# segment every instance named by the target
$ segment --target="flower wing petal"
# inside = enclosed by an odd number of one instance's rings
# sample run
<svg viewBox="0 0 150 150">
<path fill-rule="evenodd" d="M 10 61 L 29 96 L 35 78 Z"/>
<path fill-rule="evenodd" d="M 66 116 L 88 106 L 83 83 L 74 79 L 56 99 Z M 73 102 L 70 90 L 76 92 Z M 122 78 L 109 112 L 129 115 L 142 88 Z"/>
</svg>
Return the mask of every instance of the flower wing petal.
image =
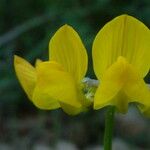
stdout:
<svg viewBox="0 0 150 150">
<path fill-rule="evenodd" d="M 30 100 L 32 100 L 32 96 L 35 86 L 37 77 L 36 75 L 36 71 L 34 67 L 29 63 L 27 61 L 20 57 L 15 55 L 14 59 L 14 63 L 15 71 L 21 85 L 26 93 Z"/>
<path fill-rule="evenodd" d="M 149 100 L 150 98 L 150 92 L 147 86 L 144 81 L 140 76 L 134 67 L 126 61 L 126 59 L 122 57 L 119 57 L 117 61 L 112 65 L 108 69 L 104 74 L 104 76 L 102 78 L 101 84 L 96 92 L 94 104 L 95 109 L 98 109 L 107 105 L 115 105 L 118 109 L 119 111 L 123 113 L 127 111 L 128 103 L 135 102 L 145 107 L 150 106 L 149 104 L 150 104 Z"/>
<path fill-rule="evenodd" d="M 138 77 L 138 79 L 136 74 L 133 74 L 134 80 L 129 80 L 126 84 L 124 88 L 125 93 L 130 100 L 132 102 L 136 102 L 138 103 L 138 107 L 141 111 L 145 115 L 150 117 L 150 91 L 148 87 L 144 81 L 144 80 Z"/>
<path fill-rule="evenodd" d="M 106 24 L 99 32 L 96 37 L 93 44 L 93 52 L 92 50 L 93 56 L 94 70 L 98 78 L 99 79 L 109 66 L 115 62 L 119 56 L 122 56 L 126 58 L 128 62 L 132 64 L 140 74 L 141 77 L 143 77 L 148 73 L 150 66 L 150 59 L 149 61 L 150 51 L 149 49 L 150 45 L 150 30 L 141 22 L 133 17 L 126 15 L 122 15 L 118 17 L 117 17 L 111 21 Z"/>
<path fill-rule="evenodd" d="M 78 82 L 80 82 L 85 75 L 87 70 L 87 55 L 86 50 L 79 36 L 75 30 L 70 26 L 66 25 L 64 25 L 57 31 L 50 41 L 49 46 L 50 55 L 50 59 L 59 63 L 65 68 L 65 70 L 72 74 L 73 78 L 74 76 L 76 80 Z"/>
<path fill-rule="evenodd" d="M 117 95 L 122 88 L 124 82 L 122 80 L 121 82 L 121 77 L 124 69 L 123 68 L 123 63 L 119 61 L 118 63 L 118 61 L 116 62 L 109 68 L 108 69 L 104 74 L 102 78 L 99 86 L 95 94 L 94 101 L 94 109 L 99 109 L 105 106 L 110 105 L 114 105 L 114 102 L 112 101 Z"/>
<path fill-rule="evenodd" d="M 43 62 L 38 65 L 36 69 L 37 69 L 37 84 L 33 94 L 33 101 L 36 106 L 42 109 L 48 109 L 53 109 L 53 107 L 51 108 L 51 104 L 53 106 L 54 102 L 57 103 L 56 107 L 60 107 L 60 103 L 63 103 L 70 106 L 70 107 L 74 107 L 78 109 L 82 106 L 78 100 L 76 85 L 75 81 L 74 80 L 70 74 L 64 71 L 61 65 L 55 62 L 50 61 L 48 62 Z M 70 109 L 68 113 L 72 113 Z"/>
</svg>

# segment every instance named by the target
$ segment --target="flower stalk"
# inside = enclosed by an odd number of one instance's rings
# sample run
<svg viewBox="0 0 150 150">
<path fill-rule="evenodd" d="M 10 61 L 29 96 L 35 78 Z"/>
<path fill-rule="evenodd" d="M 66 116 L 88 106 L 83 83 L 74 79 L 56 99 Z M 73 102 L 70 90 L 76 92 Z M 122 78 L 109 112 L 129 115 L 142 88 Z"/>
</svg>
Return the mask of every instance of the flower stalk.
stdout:
<svg viewBox="0 0 150 150">
<path fill-rule="evenodd" d="M 104 141 L 104 150 L 112 150 L 112 141 L 113 131 L 114 121 L 115 111 L 115 107 L 113 106 L 108 106 L 106 113 L 105 120 L 105 126 Z"/>
</svg>

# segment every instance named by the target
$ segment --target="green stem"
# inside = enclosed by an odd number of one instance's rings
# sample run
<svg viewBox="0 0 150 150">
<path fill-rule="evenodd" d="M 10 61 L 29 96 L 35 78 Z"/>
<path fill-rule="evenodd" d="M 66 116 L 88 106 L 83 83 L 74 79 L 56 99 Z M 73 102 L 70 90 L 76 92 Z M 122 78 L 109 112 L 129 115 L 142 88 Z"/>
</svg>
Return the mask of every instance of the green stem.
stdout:
<svg viewBox="0 0 150 150">
<path fill-rule="evenodd" d="M 112 139 L 113 131 L 114 121 L 115 107 L 113 106 L 109 106 L 107 109 L 107 110 L 105 118 L 105 126 L 104 141 L 104 150 L 112 150 Z"/>
</svg>

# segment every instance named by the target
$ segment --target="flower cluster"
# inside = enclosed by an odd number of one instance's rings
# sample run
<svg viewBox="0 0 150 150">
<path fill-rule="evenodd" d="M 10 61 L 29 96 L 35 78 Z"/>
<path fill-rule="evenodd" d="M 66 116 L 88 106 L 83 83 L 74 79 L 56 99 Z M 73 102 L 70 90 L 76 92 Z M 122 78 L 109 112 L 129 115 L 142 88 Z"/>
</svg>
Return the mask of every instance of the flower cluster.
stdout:
<svg viewBox="0 0 150 150">
<path fill-rule="evenodd" d="M 50 41 L 49 46 L 49 61 L 43 61 L 37 60 L 34 67 L 25 60 L 18 56 L 15 56 L 14 61 L 15 70 L 18 78 L 24 90 L 29 98 L 38 108 L 51 110 L 52 109 L 62 108 L 68 114 L 74 115 L 87 110 L 89 106 L 93 105 L 94 109 L 98 109 L 110 105 L 116 106 L 117 110 L 122 113 L 127 112 L 128 104 L 134 102 L 143 113 L 150 116 L 150 91 L 147 85 L 144 81 L 144 77 L 148 74 L 150 67 L 150 31 L 143 23 L 131 16 L 127 15 L 121 15 L 106 24 L 98 33 L 95 38 L 93 43 L 92 52 L 94 71 L 100 84 L 94 87 L 85 85 L 87 83 L 82 81 L 86 75 L 88 64 L 88 59 L 86 50 L 78 34 L 71 26 L 67 25 L 62 26 L 54 35 Z"/>
</svg>

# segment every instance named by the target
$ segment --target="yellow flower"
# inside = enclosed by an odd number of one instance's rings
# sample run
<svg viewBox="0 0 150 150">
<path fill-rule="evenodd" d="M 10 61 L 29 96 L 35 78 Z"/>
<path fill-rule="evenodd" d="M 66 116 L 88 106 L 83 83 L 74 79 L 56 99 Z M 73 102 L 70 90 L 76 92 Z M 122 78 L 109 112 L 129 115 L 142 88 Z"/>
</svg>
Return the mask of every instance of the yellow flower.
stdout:
<svg viewBox="0 0 150 150">
<path fill-rule="evenodd" d="M 67 25 L 64 25 L 57 31 L 50 41 L 49 46 L 50 55 L 49 58 L 51 60 L 43 62 L 38 60 L 36 63 L 35 68 L 25 60 L 20 57 L 15 56 L 14 61 L 15 70 L 18 78 L 24 90 L 29 98 L 38 108 L 45 109 L 56 109 L 60 107 L 69 114 L 76 114 L 82 111 L 86 107 L 87 103 L 82 92 L 81 85 L 81 81 L 84 77 L 86 73 L 88 61 L 87 56 L 86 50 L 82 43 L 82 42 L 79 36 L 73 28 Z"/>
<path fill-rule="evenodd" d="M 143 79 L 149 71 L 150 67 L 150 30 L 141 22 L 133 17 L 126 15 L 122 15 L 117 17 L 108 23 L 100 30 L 95 39 L 93 45 L 92 52 L 93 54 L 94 70 L 97 77 L 100 81 L 100 85 L 97 90 L 95 95 L 94 102 L 94 109 L 99 109 L 103 107 L 108 105 L 112 105 L 116 106 L 121 113 L 126 113 L 129 103 L 135 102 L 144 114 L 150 115 L 150 92 L 148 87 Z"/>
</svg>

